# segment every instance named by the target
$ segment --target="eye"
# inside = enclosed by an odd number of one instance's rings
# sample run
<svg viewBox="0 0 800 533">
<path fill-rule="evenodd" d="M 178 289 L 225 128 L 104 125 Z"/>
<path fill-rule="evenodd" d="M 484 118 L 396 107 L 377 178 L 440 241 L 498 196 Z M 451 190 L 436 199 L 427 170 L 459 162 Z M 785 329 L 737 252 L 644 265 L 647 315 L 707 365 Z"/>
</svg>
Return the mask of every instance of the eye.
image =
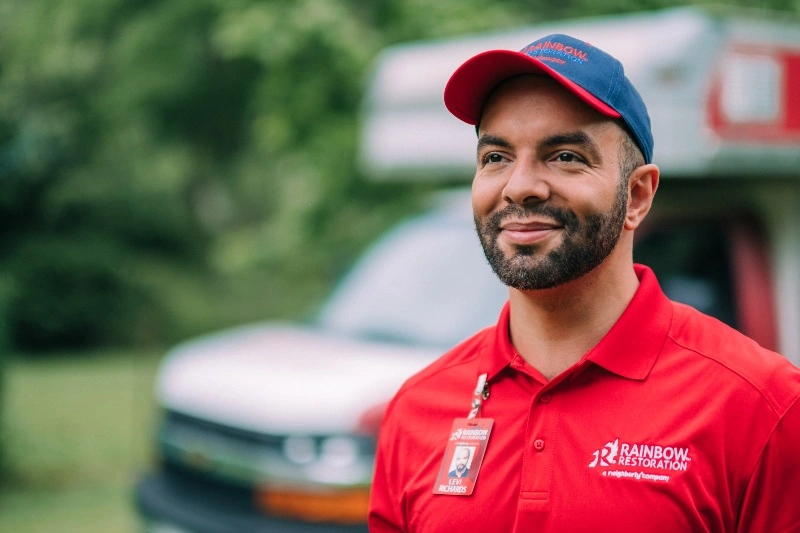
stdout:
<svg viewBox="0 0 800 533">
<path fill-rule="evenodd" d="M 571 152 L 563 152 L 559 152 L 552 160 L 563 163 L 584 163 L 585 160 L 579 156 Z"/>
<path fill-rule="evenodd" d="M 501 154 L 497 152 L 490 152 L 483 157 L 483 164 L 494 164 L 503 162 L 506 158 Z"/>
</svg>

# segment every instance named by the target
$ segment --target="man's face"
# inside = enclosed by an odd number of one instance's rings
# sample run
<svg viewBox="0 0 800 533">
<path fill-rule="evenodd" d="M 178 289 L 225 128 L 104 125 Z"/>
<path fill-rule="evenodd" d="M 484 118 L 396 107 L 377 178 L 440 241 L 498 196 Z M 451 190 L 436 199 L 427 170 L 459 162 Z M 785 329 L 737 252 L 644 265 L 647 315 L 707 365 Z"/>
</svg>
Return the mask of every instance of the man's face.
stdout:
<svg viewBox="0 0 800 533">
<path fill-rule="evenodd" d="M 524 76 L 509 81 L 496 91 L 485 106 L 479 129 L 478 165 L 473 185 L 473 207 L 476 226 L 487 260 L 503 283 L 523 291 L 552 288 L 577 279 L 599 266 L 614 249 L 620 237 L 627 210 L 628 191 L 627 178 L 619 179 L 620 144 L 623 134 L 619 126 L 590 108 L 551 79 L 541 76 Z"/>
<path fill-rule="evenodd" d="M 469 452 L 466 448 L 462 448 L 458 450 L 456 458 L 456 469 L 458 472 L 462 472 L 466 469 L 469 459 Z"/>
</svg>

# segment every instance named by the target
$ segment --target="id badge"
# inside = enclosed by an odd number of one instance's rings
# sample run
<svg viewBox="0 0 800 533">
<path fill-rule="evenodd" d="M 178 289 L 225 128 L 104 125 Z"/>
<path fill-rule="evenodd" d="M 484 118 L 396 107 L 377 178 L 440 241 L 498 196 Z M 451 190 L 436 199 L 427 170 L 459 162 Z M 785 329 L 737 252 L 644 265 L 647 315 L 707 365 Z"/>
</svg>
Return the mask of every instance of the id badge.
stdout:
<svg viewBox="0 0 800 533">
<path fill-rule="evenodd" d="M 442 463 L 433 490 L 434 494 L 457 496 L 470 496 L 473 492 L 486 450 L 493 425 L 493 419 L 485 418 L 459 418 L 454 420 L 450 436 L 446 446 Z"/>
</svg>

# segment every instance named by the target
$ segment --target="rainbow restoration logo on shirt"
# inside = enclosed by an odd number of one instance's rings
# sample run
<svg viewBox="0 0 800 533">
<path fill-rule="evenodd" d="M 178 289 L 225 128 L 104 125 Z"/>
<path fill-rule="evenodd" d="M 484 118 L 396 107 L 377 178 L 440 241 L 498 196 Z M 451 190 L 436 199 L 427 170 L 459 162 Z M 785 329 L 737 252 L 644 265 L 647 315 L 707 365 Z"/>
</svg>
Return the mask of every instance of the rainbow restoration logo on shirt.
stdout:
<svg viewBox="0 0 800 533">
<path fill-rule="evenodd" d="M 629 479 L 668 482 L 674 473 L 688 470 L 691 459 L 689 447 L 671 446 L 666 446 L 655 444 L 632 443 L 622 442 L 618 438 L 613 441 L 608 442 L 601 448 L 593 452 L 593 460 L 587 465 L 591 468 L 599 468 L 603 476 Z"/>
</svg>

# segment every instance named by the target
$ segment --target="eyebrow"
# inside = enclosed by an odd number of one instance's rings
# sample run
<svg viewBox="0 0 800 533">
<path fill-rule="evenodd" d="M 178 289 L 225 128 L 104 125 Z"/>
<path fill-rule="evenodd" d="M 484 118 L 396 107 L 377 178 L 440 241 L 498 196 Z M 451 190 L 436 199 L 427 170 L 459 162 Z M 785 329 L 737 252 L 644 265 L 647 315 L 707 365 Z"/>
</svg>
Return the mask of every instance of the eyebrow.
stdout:
<svg viewBox="0 0 800 533">
<path fill-rule="evenodd" d="M 539 142 L 539 148 L 542 149 L 552 148 L 563 145 L 574 145 L 579 146 L 586 150 L 597 161 L 601 160 L 600 150 L 598 146 L 590 136 L 584 131 L 569 132 L 571 133 L 558 134 L 548 137 Z"/>
<path fill-rule="evenodd" d="M 479 137 L 477 145 L 477 152 L 480 153 L 481 149 L 487 146 L 494 146 L 502 148 L 511 148 L 512 144 L 506 140 L 500 137 L 490 134 L 484 134 Z"/>
</svg>

